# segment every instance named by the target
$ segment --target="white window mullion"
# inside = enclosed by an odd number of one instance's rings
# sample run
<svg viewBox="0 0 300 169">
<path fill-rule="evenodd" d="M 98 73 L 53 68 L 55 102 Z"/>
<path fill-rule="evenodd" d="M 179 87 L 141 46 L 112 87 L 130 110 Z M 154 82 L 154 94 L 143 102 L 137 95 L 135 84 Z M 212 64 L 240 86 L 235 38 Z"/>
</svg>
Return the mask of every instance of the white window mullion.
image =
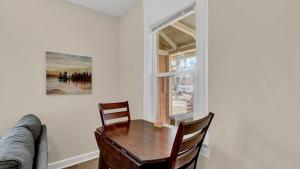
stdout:
<svg viewBox="0 0 300 169">
<path fill-rule="evenodd" d="M 194 73 L 194 71 L 186 70 L 188 71 L 184 71 L 176 72 L 178 71 L 174 72 L 170 72 L 156 73 L 153 75 L 153 77 L 158 78 L 169 77 L 173 77 L 185 75 L 193 75 Z"/>
</svg>

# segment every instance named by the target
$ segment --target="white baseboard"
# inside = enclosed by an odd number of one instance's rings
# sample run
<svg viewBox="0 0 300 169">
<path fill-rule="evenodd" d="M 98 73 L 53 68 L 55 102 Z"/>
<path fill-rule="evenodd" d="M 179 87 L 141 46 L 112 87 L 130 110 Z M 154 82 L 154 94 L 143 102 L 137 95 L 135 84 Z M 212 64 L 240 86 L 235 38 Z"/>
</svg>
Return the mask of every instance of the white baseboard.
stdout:
<svg viewBox="0 0 300 169">
<path fill-rule="evenodd" d="M 48 164 L 48 169 L 61 169 L 74 165 L 91 160 L 99 157 L 99 151 L 93 151 L 95 152 L 91 152 L 86 154 L 80 155 L 67 159 L 66 159 L 59 161 L 51 163 Z"/>
</svg>

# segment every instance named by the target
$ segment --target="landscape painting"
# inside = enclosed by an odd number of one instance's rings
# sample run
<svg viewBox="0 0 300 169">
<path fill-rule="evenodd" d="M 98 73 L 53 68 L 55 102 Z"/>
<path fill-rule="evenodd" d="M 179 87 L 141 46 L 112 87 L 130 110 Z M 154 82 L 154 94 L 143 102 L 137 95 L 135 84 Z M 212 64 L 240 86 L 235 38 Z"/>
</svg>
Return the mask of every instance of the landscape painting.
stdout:
<svg viewBox="0 0 300 169">
<path fill-rule="evenodd" d="M 58 95 L 81 94 L 90 94 L 92 91 L 92 58 L 90 57 L 74 55 L 58 53 L 50 52 L 46 52 L 46 95 Z"/>
</svg>

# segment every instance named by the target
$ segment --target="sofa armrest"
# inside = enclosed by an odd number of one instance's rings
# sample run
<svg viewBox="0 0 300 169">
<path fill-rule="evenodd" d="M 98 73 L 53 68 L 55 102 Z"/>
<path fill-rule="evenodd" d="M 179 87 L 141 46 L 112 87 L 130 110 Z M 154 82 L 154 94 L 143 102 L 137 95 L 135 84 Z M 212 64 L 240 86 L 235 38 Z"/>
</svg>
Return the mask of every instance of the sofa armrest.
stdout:
<svg viewBox="0 0 300 169">
<path fill-rule="evenodd" d="M 37 150 L 36 148 L 37 154 L 35 163 L 36 165 L 36 169 L 47 169 L 48 167 L 48 147 L 47 134 L 47 130 L 46 125 L 42 125 L 41 132 L 37 145 Z"/>
</svg>

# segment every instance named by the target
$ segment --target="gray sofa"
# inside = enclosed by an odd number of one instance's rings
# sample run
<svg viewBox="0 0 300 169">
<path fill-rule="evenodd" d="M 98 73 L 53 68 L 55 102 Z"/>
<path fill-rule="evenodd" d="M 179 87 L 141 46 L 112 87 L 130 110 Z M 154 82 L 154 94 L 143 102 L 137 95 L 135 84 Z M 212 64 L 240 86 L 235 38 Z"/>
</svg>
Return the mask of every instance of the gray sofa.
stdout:
<svg viewBox="0 0 300 169">
<path fill-rule="evenodd" d="M 34 115 L 30 114 L 31 115 L 27 115 L 20 119 L 16 126 L 8 130 L 0 139 L 0 169 L 48 169 L 48 153 L 47 134 L 47 130 L 46 125 L 42 125 L 40 119 Z"/>
</svg>

